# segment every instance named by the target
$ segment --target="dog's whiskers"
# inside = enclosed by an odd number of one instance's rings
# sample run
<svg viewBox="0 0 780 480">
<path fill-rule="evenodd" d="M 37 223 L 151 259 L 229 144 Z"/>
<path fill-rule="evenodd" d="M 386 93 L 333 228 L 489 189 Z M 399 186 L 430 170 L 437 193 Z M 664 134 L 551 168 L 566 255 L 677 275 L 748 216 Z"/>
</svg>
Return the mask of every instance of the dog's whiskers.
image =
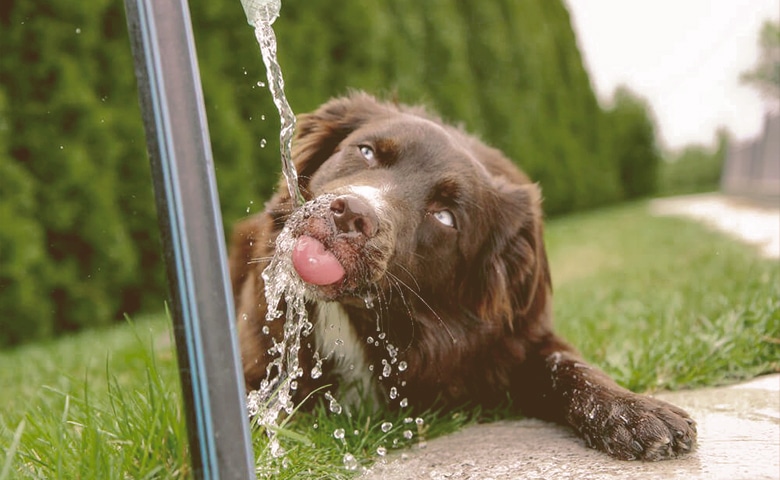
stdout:
<svg viewBox="0 0 780 480">
<path fill-rule="evenodd" d="M 401 351 L 405 351 L 410 348 L 414 340 L 416 330 L 415 329 L 414 315 L 413 314 L 410 306 L 403 292 L 402 285 L 399 281 L 396 276 L 388 272 L 387 273 L 387 279 L 390 286 L 389 292 L 390 291 L 391 296 L 396 288 L 400 296 L 402 303 L 407 312 L 407 314 L 411 328 L 411 334 L 408 343 Z M 389 302 L 388 304 L 388 313 L 389 311 Z"/>
<path fill-rule="evenodd" d="M 414 283 L 418 291 L 420 290 L 420 286 L 413 274 L 405 267 L 402 265 L 398 265 L 398 267 L 407 273 L 409 277 Z"/>
<path fill-rule="evenodd" d="M 247 264 L 255 264 L 266 263 L 270 262 L 273 258 L 274 257 L 256 257 L 258 258 L 253 258 L 247 261 Z"/>
<path fill-rule="evenodd" d="M 388 275 L 391 276 L 398 282 L 409 290 L 413 294 L 426 306 L 439 322 L 450 337 L 454 345 L 457 341 L 457 340 L 449 328 L 446 324 L 441 317 L 423 297 L 408 285 L 398 278 L 397 276 L 387 272 Z"/>
</svg>

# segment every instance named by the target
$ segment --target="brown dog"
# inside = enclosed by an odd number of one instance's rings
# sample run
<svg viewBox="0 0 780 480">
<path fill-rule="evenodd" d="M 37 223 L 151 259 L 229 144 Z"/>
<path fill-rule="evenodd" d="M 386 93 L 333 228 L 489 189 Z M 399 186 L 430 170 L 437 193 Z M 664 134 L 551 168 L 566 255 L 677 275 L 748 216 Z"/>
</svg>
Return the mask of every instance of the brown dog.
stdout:
<svg viewBox="0 0 780 480">
<path fill-rule="evenodd" d="M 306 373 L 322 357 L 324 375 L 299 379 L 298 400 L 323 384 L 358 384 L 391 405 L 420 409 L 435 406 L 455 407 L 470 402 L 490 407 L 508 400 L 526 414 L 570 425 L 592 446 L 621 459 L 662 460 L 691 450 L 696 438 L 695 423 L 680 408 L 624 389 L 586 362 L 552 331 L 551 281 L 542 235 L 541 198 L 539 188 L 498 151 L 420 109 L 380 102 L 368 95 L 359 93 L 333 100 L 300 119 L 293 156 L 307 202 L 306 213 L 289 220 L 296 243 L 291 255 L 294 268 L 308 285 L 307 307 L 314 326 L 314 341 L 306 339 L 298 356 Z M 268 350 L 282 335 L 283 320 L 265 322 L 266 306 L 261 272 L 274 253 L 274 241 L 292 213 L 289 194 L 283 185 L 263 212 L 240 223 L 233 235 L 230 264 L 246 386 L 257 389 L 272 358 Z"/>
</svg>

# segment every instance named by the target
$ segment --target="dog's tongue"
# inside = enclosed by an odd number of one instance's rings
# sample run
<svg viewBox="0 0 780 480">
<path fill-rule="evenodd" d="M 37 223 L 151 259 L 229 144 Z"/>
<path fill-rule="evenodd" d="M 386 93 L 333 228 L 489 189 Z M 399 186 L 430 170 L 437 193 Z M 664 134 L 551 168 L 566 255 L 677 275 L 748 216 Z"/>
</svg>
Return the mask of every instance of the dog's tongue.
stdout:
<svg viewBox="0 0 780 480">
<path fill-rule="evenodd" d="M 333 254 L 325 249 L 324 245 L 316 239 L 305 235 L 298 238 L 294 247 L 292 254 L 292 260 L 294 268 L 303 280 L 308 283 L 316 285 L 329 285 L 339 281 L 344 277 L 345 272 L 342 266 Z"/>
</svg>

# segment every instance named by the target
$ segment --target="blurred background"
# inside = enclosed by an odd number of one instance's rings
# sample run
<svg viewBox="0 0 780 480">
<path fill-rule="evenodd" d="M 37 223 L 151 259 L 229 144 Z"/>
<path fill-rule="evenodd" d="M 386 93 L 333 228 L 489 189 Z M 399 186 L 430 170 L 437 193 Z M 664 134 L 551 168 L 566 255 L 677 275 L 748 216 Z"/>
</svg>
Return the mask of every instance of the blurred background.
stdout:
<svg viewBox="0 0 780 480">
<path fill-rule="evenodd" d="M 766 178 L 760 157 L 780 131 L 777 115 L 780 92 L 780 5 L 777 0 L 657 2 L 586 0 L 285 0 L 275 26 L 288 99 L 296 113 L 308 112 L 331 97 L 357 88 L 408 103 L 423 103 L 503 150 L 542 185 L 548 217 L 647 197 L 727 189 L 751 189 L 750 175 Z M 0 6 L 0 348 L 117 321 L 128 315 L 162 311 L 167 292 L 142 123 L 122 1 L 113 0 L 4 0 Z M 278 117 L 267 88 L 259 50 L 239 2 L 190 2 L 225 227 L 241 217 L 261 210 L 279 177 Z"/>
</svg>

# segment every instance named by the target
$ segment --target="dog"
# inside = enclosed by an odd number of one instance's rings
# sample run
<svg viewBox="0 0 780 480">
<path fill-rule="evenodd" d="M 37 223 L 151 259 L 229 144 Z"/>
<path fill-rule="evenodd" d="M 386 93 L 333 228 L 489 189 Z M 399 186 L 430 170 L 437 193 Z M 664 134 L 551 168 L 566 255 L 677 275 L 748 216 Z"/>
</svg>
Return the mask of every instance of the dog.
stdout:
<svg viewBox="0 0 780 480">
<path fill-rule="evenodd" d="M 306 308 L 314 326 L 311 338 L 304 339 L 298 356 L 302 370 L 307 372 L 324 360 L 322 374 L 301 376 L 294 397 L 299 401 L 324 384 L 366 389 L 395 409 L 456 408 L 466 404 L 494 407 L 508 402 L 524 414 L 571 426 L 588 445 L 620 459 L 660 460 L 684 454 L 696 445 L 696 423 L 677 406 L 626 390 L 580 357 L 576 350 L 554 333 L 552 322 L 552 283 L 544 245 L 541 189 L 498 150 L 421 108 L 383 101 L 361 91 L 328 101 L 313 113 L 300 116 L 292 154 L 305 202 L 306 215 L 296 215 L 284 182 L 262 212 L 239 222 L 233 232 L 229 259 L 244 377 L 248 389 L 256 389 L 269 373 L 270 348 L 283 337 L 283 320 L 267 322 L 262 263 L 275 256 L 274 241 L 287 226 L 296 242 L 289 255 L 294 269 L 307 286 Z"/>
</svg>

